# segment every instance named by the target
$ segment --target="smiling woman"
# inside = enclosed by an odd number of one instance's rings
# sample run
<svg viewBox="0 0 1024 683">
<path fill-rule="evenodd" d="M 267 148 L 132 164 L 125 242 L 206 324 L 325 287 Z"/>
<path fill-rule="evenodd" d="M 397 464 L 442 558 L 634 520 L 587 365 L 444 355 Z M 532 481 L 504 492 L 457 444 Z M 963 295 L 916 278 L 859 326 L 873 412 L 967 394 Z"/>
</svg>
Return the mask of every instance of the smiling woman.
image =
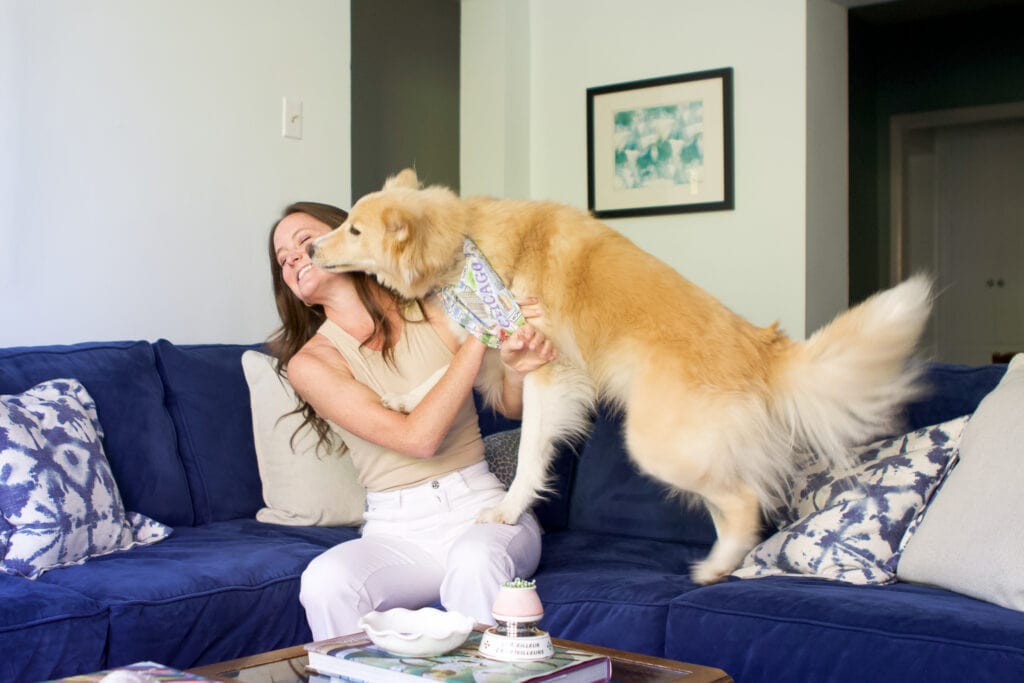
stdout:
<svg viewBox="0 0 1024 683">
<path fill-rule="evenodd" d="M 303 278 L 312 272 L 312 277 L 317 277 L 317 271 L 313 271 L 313 266 L 305 257 L 308 245 L 316 237 L 331 231 L 327 225 L 303 213 L 294 213 L 282 220 L 279 225 L 275 251 L 284 281 L 304 302 L 308 303 L 302 293 Z"/>
<path fill-rule="evenodd" d="M 325 457 L 341 457 L 330 449 L 341 439 L 367 495 L 361 537 L 329 549 L 311 563 L 303 574 L 300 595 L 315 640 L 357 630 L 359 617 L 373 610 L 421 607 L 439 600 L 446 608 L 491 623 L 490 606 L 500 584 L 515 575 L 531 575 L 539 562 L 540 529 L 531 511 L 514 524 L 477 524 L 478 516 L 504 498 L 505 489 L 486 464 L 472 388 L 480 372 L 492 373 L 502 387 L 497 408 L 508 417 L 520 417 L 524 375 L 555 357 L 550 343 L 528 323 L 507 342 L 484 371 L 485 346 L 472 337 L 462 343 L 454 334 L 436 297 L 414 300 L 404 298 L 365 273 L 318 268 L 310 261 L 309 247 L 347 219 L 346 211 L 318 203 L 291 204 L 274 226 L 268 245 L 275 297 L 282 324 L 270 341 L 279 374 L 293 386 L 303 420 L 299 430 L 312 425 Z M 535 302 L 524 302 L 523 315 L 535 319 L 543 313 Z M 389 394 L 403 397 L 404 408 L 393 409 L 381 399 Z"/>
<path fill-rule="evenodd" d="M 304 258 L 305 248 L 313 238 L 325 234 L 343 223 L 348 217 L 347 211 L 331 205 L 314 202 L 296 202 L 285 208 L 279 221 L 275 223 L 270 232 L 268 248 L 271 267 L 273 292 L 278 313 L 282 324 L 270 339 L 269 344 L 278 362 L 279 373 L 327 319 L 323 307 L 310 304 L 293 292 L 287 278 L 296 277 L 304 270 L 308 271 L 312 265 L 308 258 Z M 355 273 L 351 275 L 351 282 L 360 301 L 369 313 L 373 322 L 374 336 L 381 335 L 385 341 L 390 340 L 393 334 L 392 325 L 380 306 L 381 291 L 367 274 Z M 330 430 L 326 424 L 305 401 L 299 400 L 304 418 L 303 425 L 312 425 L 322 442 L 327 441 Z M 385 355 L 389 355 L 390 344 L 384 343 Z M 317 268 L 317 276 L 324 274 Z"/>
</svg>

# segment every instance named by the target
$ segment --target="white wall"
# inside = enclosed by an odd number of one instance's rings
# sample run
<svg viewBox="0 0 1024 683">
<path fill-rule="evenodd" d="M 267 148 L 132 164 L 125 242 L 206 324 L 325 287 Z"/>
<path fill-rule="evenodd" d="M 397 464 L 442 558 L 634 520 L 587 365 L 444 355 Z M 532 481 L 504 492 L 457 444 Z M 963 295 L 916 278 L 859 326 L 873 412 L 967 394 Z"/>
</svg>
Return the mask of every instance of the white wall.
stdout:
<svg viewBox="0 0 1024 683">
<path fill-rule="evenodd" d="M 349 125 L 349 0 L 89 0 L 0 0 L 0 270 L 0 346 L 101 340 L 168 338 L 176 342 L 253 342 L 265 339 L 276 324 L 266 253 L 267 232 L 285 204 L 300 198 L 350 204 Z M 303 100 L 304 138 L 297 141 L 281 137 L 281 98 L 286 95 Z"/>
<path fill-rule="evenodd" d="M 15 194 L 15 161 L 13 152 L 16 135 L 13 124 L 15 112 L 14 98 L 8 95 L 14 92 L 14 57 L 15 53 L 14 4 L 9 0 L 0 0 L 0 94 L 0 137 L 0 292 L 6 293 L 13 289 L 15 256 L 13 246 L 9 242 L 12 236 L 8 227 L 13 225 L 14 210 L 13 201 Z M 12 305 L 5 300 L 9 297 L 3 296 L 0 300 L 0 311 Z M 4 316 L 0 312 L 0 334 L 2 334 Z"/>
<path fill-rule="evenodd" d="M 778 320 L 793 337 L 805 336 L 810 292 L 820 290 L 813 303 L 815 320 L 824 309 L 834 313 L 846 306 L 846 262 L 809 272 L 822 282 L 807 282 L 807 223 L 809 163 L 821 161 L 808 155 L 808 87 L 816 84 L 808 80 L 808 3 L 824 3 L 828 0 L 633 0 L 463 0 L 462 85 L 462 192 L 551 199 L 586 208 L 587 193 L 585 92 L 590 87 L 730 66 L 734 69 L 735 188 L 736 209 L 725 211 L 612 220 L 608 223 L 726 302 L 735 311 L 762 326 Z M 836 224 L 823 233 L 815 253 L 832 255 L 834 240 L 846 241 L 846 215 L 834 211 Z M 843 179 L 832 174 L 817 183 L 818 188 L 845 194 L 846 148 L 826 162 L 844 168 Z M 528 132 L 517 139 L 506 139 L 506 121 L 517 116 L 525 101 L 529 106 Z M 837 119 L 834 108 L 820 125 L 824 136 L 831 132 L 845 141 L 845 109 Z M 517 146 L 529 148 L 529 163 L 525 168 L 505 163 Z M 826 27 L 846 20 L 842 9 L 815 20 Z M 527 43 L 528 63 L 509 63 L 508 56 Z M 528 29 L 511 33 L 507 27 L 521 25 L 520 14 L 528 15 Z M 845 89 L 845 69 L 829 90 Z M 530 73 L 525 86 L 520 75 L 524 67 Z M 516 191 L 528 186 L 528 196 Z"/>
</svg>

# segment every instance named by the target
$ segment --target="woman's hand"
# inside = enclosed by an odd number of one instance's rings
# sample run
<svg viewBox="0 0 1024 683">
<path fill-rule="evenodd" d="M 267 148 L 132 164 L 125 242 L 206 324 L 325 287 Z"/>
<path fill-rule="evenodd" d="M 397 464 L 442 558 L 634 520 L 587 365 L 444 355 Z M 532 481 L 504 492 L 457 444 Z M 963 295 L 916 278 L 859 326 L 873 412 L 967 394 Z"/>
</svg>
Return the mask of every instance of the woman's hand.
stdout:
<svg viewBox="0 0 1024 683">
<path fill-rule="evenodd" d="M 514 372 L 520 375 L 524 375 L 544 365 L 557 357 L 557 352 L 549 339 L 531 324 L 527 323 L 518 330 L 515 335 L 503 343 L 500 352 L 502 361 L 508 371 Z"/>
<path fill-rule="evenodd" d="M 506 368 L 506 375 L 510 372 L 520 375 L 524 375 L 555 359 L 558 354 L 552 343 L 534 324 L 544 318 L 544 309 L 537 298 L 533 297 L 517 302 L 527 321 L 513 336 L 502 344 L 500 353 L 502 361 Z"/>
</svg>

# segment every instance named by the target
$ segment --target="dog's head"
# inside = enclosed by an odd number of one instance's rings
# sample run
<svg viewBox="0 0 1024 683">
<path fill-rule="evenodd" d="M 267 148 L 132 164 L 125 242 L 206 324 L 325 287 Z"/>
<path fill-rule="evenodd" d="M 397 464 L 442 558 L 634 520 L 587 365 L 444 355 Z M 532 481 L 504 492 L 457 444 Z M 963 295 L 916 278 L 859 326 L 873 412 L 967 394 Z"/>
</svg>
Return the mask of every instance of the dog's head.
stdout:
<svg viewBox="0 0 1024 683">
<path fill-rule="evenodd" d="M 437 186 L 421 188 L 415 171 L 406 169 L 387 180 L 382 190 L 368 194 L 358 200 L 341 226 L 314 241 L 308 249 L 314 265 L 330 272 L 365 272 L 375 275 L 381 283 L 410 298 L 422 297 L 442 283 L 443 277 L 451 270 L 460 254 L 464 233 L 465 211 L 460 200 L 449 189 Z"/>
</svg>

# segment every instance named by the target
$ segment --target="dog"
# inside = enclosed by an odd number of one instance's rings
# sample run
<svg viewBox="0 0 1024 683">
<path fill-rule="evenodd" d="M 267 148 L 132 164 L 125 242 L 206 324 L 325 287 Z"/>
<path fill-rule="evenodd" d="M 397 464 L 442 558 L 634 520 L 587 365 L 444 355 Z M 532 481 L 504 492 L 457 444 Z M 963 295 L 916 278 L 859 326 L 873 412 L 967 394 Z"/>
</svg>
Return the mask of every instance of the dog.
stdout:
<svg viewBox="0 0 1024 683">
<path fill-rule="evenodd" d="M 463 239 L 472 238 L 516 297 L 539 296 L 546 312 L 538 327 L 557 346 L 558 358 L 526 376 L 517 474 L 501 504 L 481 514 L 481 521 L 512 523 L 547 489 L 549 467 L 558 442 L 585 436 L 598 400 L 622 410 L 626 449 L 637 468 L 675 491 L 698 495 L 709 509 L 718 536 L 708 556 L 693 567 L 692 578 L 698 583 L 714 583 L 732 572 L 759 540 L 763 514 L 786 499 L 790 479 L 810 457 L 824 457 L 835 466 L 847 465 L 850 448 L 896 428 L 901 405 L 919 393 L 919 374 L 911 360 L 931 311 L 931 279 L 919 274 L 854 306 L 801 343 L 786 336 L 776 324 L 762 329 L 745 320 L 704 290 L 585 211 L 553 202 L 458 196 L 443 186 L 421 187 L 415 172 L 408 168 L 387 180 L 382 190 L 360 197 L 341 226 L 317 239 L 308 249 L 314 265 L 331 272 L 364 271 L 408 298 L 419 298 L 457 281 L 463 267 Z M 502 372 L 497 353 L 489 353 L 477 383 L 487 403 L 499 401 Z"/>
</svg>

